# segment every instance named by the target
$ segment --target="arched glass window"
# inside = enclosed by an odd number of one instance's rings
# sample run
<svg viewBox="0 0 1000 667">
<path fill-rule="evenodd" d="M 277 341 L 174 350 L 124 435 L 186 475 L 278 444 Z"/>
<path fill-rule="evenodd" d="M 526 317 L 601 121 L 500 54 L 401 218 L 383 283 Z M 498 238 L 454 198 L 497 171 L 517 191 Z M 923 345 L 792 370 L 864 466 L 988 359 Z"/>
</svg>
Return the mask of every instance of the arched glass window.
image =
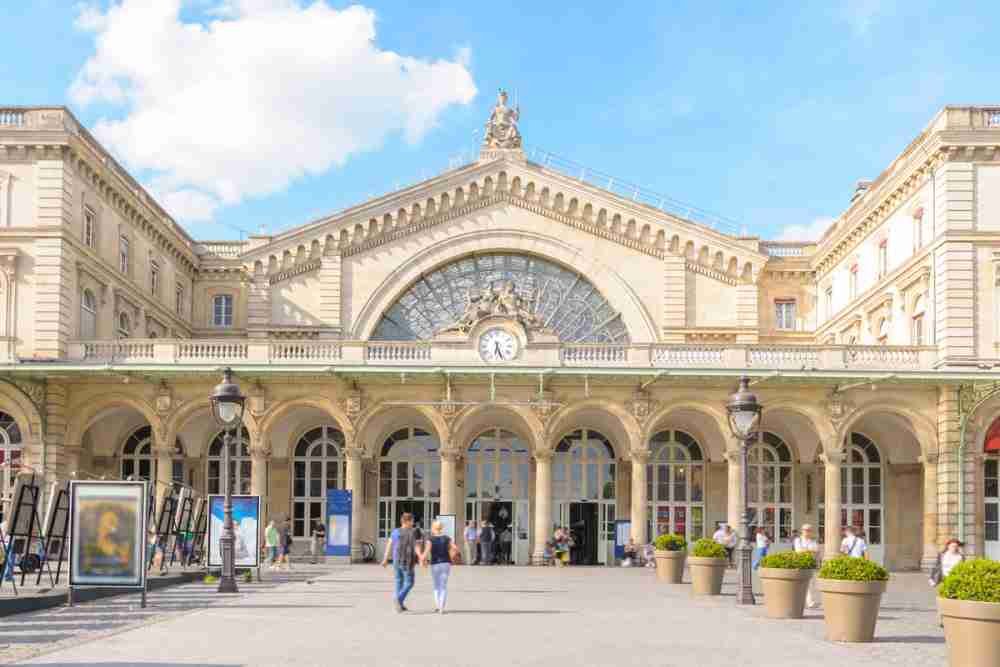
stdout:
<svg viewBox="0 0 1000 667">
<path fill-rule="evenodd" d="M 12 416 L 4 412 L 0 412 L 0 498 L 11 492 L 14 481 L 21 465 L 23 449 L 21 432 L 18 425 Z M 0 521 L 3 521 L 4 502 L 0 502 Z"/>
<path fill-rule="evenodd" d="M 82 293 L 81 303 L 80 326 L 80 335 L 82 339 L 89 340 L 96 339 L 97 301 L 92 291 L 88 289 L 84 289 Z"/>
<path fill-rule="evenodd" d="M 883 496 L 883 480 L 882 457 L 875 443 L 862 434 L 853 432 L 845 445 L 845 459 L 841 469 L 841 526 L 853 526 L 863 531 L 870 546 L 877 546 L 883 544 Z M 819 479 L 819 517 L 820 535 L 824 536 L 825 520 L 825 476 L 820 472 Z"/>
<path fill-rule="evenodd" d="M 705 466 L 701 447 L 692 436 L 682 431 L 666 430 L 654 435 L 649 442 L 650 462 L 647 466 L 646 495 L 649 505 L 649 534 L 652 539 L 661 534 L 672 533 L 684 535 L 689 541 L 704 537 L 704 500 Z"/>
<path fill-rule="evenodd" d="M 252 466 L 249 450 L 250 437 L 245 425 L 241 431 L 241 446 L 237 452 L 235 437 L 230 447 L 230 481 L 233 494 L 246 495 L 250 493 L 251 472 Z M 208 450 L 207 490 L 209 494 L 219 494 L 224 492 L 221 481 L 221 472 L 224 437 L 224 432 L 219 432 L 210 443 Z"/>
<path fill-rule="evenodd" d="M 127 313 L 121 312 L 118 317 L 118 334 L 120 338 L 128 338 L 131 333 L 131 323 Z"/>
<path fill-rule="evenodd" d="M 530 459 L 528 446 L 515 433 L 494 427 L 483 433 L 471 442 L 466 456 L 465 487 L 467 498 L 471 500 L 499 500 L 503 501 L 524 500 L 530 497 Z"/>
<path fill-rule="evenodd" d="M 379 463 L 379 537 L 386 540 L 404 512 L 413 513 L 416 524 L 426 529 L 439 512 L 441 484 L 440 444 L 437 437 L 419 428 L 410 427 L 397 430 L 387 437 L 381 448 Z"/>
<path fill-rule="evenodd" d="M 311 429 L 302 436 L 295 445 L 293 465 L 293 536 L 298 537 L 308 537 L 313 522 L 325 523 L 327 490 L 345 488 L 346 463 L 343 453 L 345 438 L 339 429 L 330 424 Z"/>
<path fill-rule="evenodd" d="M 427 340 L 443 329 L 459 321 L 465 313 L 470 299 L 494 292 L 505 283 L 511 283 L 523 307 L 556 333 L 561 341 L 591 343 L 628 343 L 630 338 L 620 315 L 590 281 L 575 271 L 535 256 L 501 253 L 492 253 L 462 258 L 421 277 L 383 315 L 372 336 L 375 340 Z"/>
<path fill-rule="evenodd" d="M 1000 417 L 993 422 L 987 433 L 984 442 L 983 475 L 984 521 L 985 557 L 1000 561 Z"/>
<path fill-rule="evenodd" d="M 793 527 L 793 471 L 791 450 L 776 434 L 765 432 L 756 436 L 748 454 L 748 495 L 752 529 L 762 525 L 774 541 L 790 541 Z"/>
<path fill-rule="evenodd" d="M 156 457 L 152 450 L 152 438 L 151 427 L 147 425 L 134 430 L 125 441 L 121 449 L 121 478 L 127 479 L 155 480 L 157 471 L 156 466 Z M 174 482 L 184 483 L 184 454 L 181 442 L 179 438 L 175 442 L 175 448 L 172 463 L 171 477 Z"/>
<path fill-rule="evenodd" d="M 598 432 L 586 429 L 579 429 L 565 436 L 558 444 L 552 466 L 553 498 L 559 500 L 579 501 L 590 500 L 613 500 L 615 496 L 615 463 L 614 450 L 610 440 Z"/>
</svg>

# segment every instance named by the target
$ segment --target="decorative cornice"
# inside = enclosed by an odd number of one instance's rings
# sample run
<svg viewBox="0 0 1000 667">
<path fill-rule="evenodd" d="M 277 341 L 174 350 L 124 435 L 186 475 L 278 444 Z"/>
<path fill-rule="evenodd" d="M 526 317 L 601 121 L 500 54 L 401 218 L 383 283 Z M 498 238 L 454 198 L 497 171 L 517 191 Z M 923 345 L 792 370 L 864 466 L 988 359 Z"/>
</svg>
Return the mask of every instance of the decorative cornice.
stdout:
<svg viewBox="0 0 1000 667">
<path fill-rule="evenodd" d="M 319 269 L 321 265 L 321 259 L 318 258 L 302 262 L 268 277 L 269 284 L 272 285 L 315 270 Z"/>
<path fill-rule="evenodd" d="M 931 273 L 930 267 L 926 265 L 921 265 L 915 269 L 900 278 L 897 282 L 897 286 L 900 292 L 904 293 L 910 291 L 916 283 L 921 282 L 924 289 L 928 289 Z"/>
<path fill-rule="evenodd" d="M 740 282 L 735 276 L 731 276 L 727 274 L 707 266 L 686 259 L 685 264 L 686 269 L 692 272 L 701 274 L 721 282 L 734 286 L 738 285 Z"/>
</svg>

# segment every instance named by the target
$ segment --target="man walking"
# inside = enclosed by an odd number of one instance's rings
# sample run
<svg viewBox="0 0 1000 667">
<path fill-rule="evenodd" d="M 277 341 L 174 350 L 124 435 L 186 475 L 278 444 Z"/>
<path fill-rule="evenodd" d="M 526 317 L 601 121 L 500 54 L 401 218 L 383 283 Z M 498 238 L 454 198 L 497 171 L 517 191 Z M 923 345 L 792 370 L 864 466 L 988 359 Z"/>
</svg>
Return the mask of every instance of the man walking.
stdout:
<svg viewBox="0 0 1000 667">
<path fill-rule="evenodd" d="M 413 526 L 413 515 L 407 512 L 402 514 L 400 527 L 392 531 L 382 562 L 383 567 L 387 566 L 391 554 L 393 562 L 394 576 L 394 608 L 397 613 L 406 611 L 405 600 L 414 585 L 415 567 L 417 559 L 418 538 L 417 533 Z"/>
<path fill-rule="evenodd" d="M 468 521 L 464 534 L 464 541 L 465 561 L 469 566 L 474 564 L 477 551 L 478 531 L 475 521 Z"/>
<path fill-rule="evenodd" d="M 482 521 L 481 528 L 479 534 L 479 540 L 482 562 L 485 565 L 492 565 L 493 561 L 495 534 L 491 524 L 487 521 Z"/>
</svg>

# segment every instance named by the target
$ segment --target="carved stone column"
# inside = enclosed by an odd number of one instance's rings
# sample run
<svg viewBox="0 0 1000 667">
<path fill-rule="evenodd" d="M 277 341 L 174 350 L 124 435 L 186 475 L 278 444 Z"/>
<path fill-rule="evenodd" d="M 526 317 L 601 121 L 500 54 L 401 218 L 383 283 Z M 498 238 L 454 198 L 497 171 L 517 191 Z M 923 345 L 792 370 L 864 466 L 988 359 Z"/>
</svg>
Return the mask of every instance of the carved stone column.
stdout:
<svg viewBox="0 0 1000 667">
<path fill-rule="evenodd" d="M 442 449 L 440 453 L 441 457 L 441 479 L 440 512 L 444 515 L 457 515 L 457 467 L 461 454 L 458 450 L 450 449 Z"/>
<path fill-rule="evenodd" d="M 532 561 L 537 564 L 543 564 L 545 544 L 552 537 L 552 499 L 551 466 L 554 452 L 547 450 L 537 450 L 535 454 L 536 470 L 534 544 Z"/>
<path fill-rule="evenodd" d="M 738 529 L 741 521 L 743 502 L 740 471 L 742 465 L 741 452 L 737 449 L 729 449 L 724 454 L 727 464 L 727 522 L 734 531 Z"/>
<path fill-rule="evenodd" d="M 364 471 L 363 458 L 364 450 L 357 447 L 349 447 L 344 450 L 347 458 L 347 488 L 352 491 L 351 544 L 351 562 L 361 562 L 363 557 L 361 543 L 361 527 L 364 515 L 363 509 L 364 499 Z"/>
<path fill-rule="evenodd" d="M 923 546 L 921 564 L 921 568 L 926 571 L 930 571 L 935 566 L 938 553 L 938 526 L 937 517 L 938 503 L 937 454 L 928 454 L 919 458 L 922 464 L 923 480 Z"/>
<path fill-rule="evenodd" d="M 255 442 L 251 433 L 251 441 L 249 449 L 251 462 L 250 495 L 260 495 L 261 501 L 261 515 L 259 524 L 262 532 L 268 521 L 268 504 L 267 469 L 271 454 L 269 443 L 263 442 Z"/>
<path fill-rule="evenodd" d="M 174 446 L 166 442 L 166 429 L 155 427 L 151 428 L 152 438 L 152 452 L 156 460 L 155 471 L 155 487 L 156 509 L 158 513 L 164 497 L 172 487 L 172 481 Z"/>
<path fill-rule="evenodd" d="M 841 492 L 841 486 L 842 464 L 844 460 L 844 456 L 841 452 L 820 454 L 820 458 L 824 465 L 824 524 L 824 558 L 836 557 L 840 553 L 841 537 L 841 507 L 842 503 Z"/>
<path fill-rule="evenodd" d="M 647 532 L 648 519 L 647 514 L 647 466 L 649 459 L 649 451 L 632 451 L 631 476 L 631 537 L 635 539 L 636 543 L 642 545 L 648 541 Z"/>
</svg>

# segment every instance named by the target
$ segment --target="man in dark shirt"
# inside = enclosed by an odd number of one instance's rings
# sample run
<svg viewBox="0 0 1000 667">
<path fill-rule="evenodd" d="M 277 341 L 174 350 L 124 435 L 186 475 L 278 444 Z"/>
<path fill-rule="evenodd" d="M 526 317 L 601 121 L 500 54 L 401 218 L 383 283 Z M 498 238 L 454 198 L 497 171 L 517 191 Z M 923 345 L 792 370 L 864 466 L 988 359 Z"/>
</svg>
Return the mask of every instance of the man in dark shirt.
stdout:
<svg viewBox="0 0 1000 667">
<path fill-rule="evenodd" d="M 482 561 L 484 565 L 491 565 L 493 562 L 495 535 L 492 525 L 487 521 L 483 521 L 479 537 L 479 541 Z"/>
<path fill-rule="evenodd" d="M 420 538 L 418 532 L 413 526 L 413 517 L 411 513 L 404 513 L 401 517 L 401 524 L 399 528 L 393 530 L 382 561 L 382 566 L 386 567 L 391 556 L 393 563 L 395 587 L 393 601 L 396 613 L 407 611 L 404 602 L 414 585 L 415 567 L 417 560 L 417 549 Z"/>
</svg>

